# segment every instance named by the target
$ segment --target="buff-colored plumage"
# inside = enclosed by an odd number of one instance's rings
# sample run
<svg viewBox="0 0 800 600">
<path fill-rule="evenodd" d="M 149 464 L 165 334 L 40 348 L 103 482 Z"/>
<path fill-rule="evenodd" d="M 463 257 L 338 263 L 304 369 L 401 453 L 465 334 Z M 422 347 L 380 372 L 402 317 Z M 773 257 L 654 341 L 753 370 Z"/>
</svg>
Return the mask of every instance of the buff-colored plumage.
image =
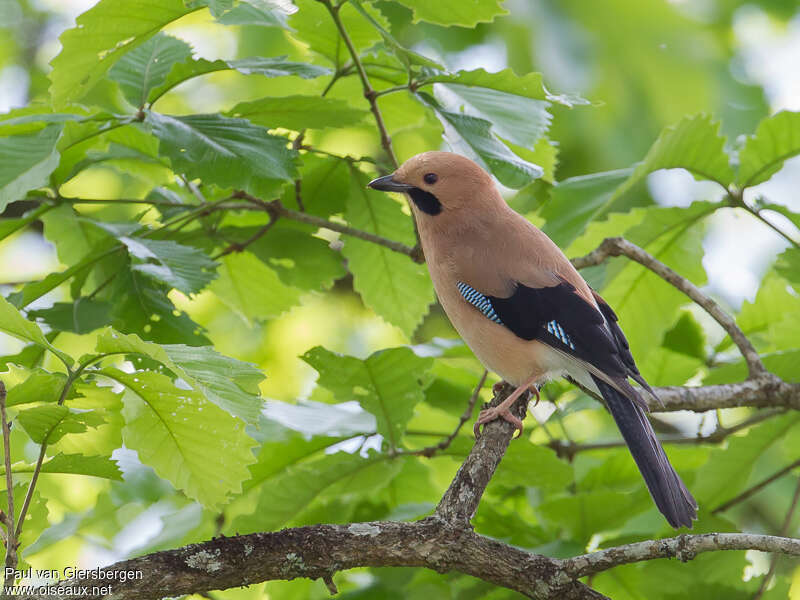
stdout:
<svg viewBox="0 0 800 600">
<path fill-rule="evenodd" d="M 513 402 L 529 388 L 539 395 L 535 386 L 557 376 L 567 376 L 603 398 L 622 433 L 659 509 L 674 527 L 689 526 L 696 515 L 696 503 L 669 462 L 645 415 L 646 405 L 638 389 L 653 393 L 637 369 L 613 310 L 593 292 L 559 248 L 545 234 L 508 206 L 488 173 L 468 158 L 445 152 L 427 152 L 409 159 L 393 174 L 370 182 L 375 189 L 406 193 L 411 200 L 427 264 L 438 297 L 451 322 L 482 364 L 518 388 L 501 405 L 482 411 L 476 423 L 476 435 L 480 425 L 500 417 L 512 422 L 521 432 L 522 422 L 508 410 Z M 642 388 L 634 388 L 628 379 L 636 380 Z"/>
</svg>

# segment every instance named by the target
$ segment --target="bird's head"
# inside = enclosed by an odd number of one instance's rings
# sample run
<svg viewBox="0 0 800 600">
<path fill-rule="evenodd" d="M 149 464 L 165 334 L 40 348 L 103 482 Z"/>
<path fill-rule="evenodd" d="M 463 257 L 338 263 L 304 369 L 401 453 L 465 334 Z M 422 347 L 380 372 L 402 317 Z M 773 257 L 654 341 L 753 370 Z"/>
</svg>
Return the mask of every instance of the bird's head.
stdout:
<svg viewBox="0 0 800 600">
<path fill-rule="evenodd" d="M 500 196 L 489 174 L 477 164 L 468 158 L 449 152 L 432 151 L 419 154 L 409 159 L 392 174 L 370 181 L 369 186 L 377 190 L 405 193 L 409 195 L 419 218 L 431 217 L 436 220 L 464 209 L 480 210 L 495 203 Z"/>
</svg>

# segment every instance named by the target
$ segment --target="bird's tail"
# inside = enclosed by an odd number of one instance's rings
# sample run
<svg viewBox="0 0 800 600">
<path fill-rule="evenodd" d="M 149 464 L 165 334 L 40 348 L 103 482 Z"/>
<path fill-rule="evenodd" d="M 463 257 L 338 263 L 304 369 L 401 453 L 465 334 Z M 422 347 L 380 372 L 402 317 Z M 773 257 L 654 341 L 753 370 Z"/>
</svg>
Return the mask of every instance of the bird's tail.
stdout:
<svg viewBox="0 0 800 600">
<path fill-rule="evenodd" d="M 592 376 L 604 399 L 645 481 L 654 502 L 672 527 L 677 528 L 684 526 L 692 528 L 692 520 L 696 518 L 697 503 L 670 463 L 642 407 L 622 394 L 613 387 L 599 378 Z"/>
</svg>

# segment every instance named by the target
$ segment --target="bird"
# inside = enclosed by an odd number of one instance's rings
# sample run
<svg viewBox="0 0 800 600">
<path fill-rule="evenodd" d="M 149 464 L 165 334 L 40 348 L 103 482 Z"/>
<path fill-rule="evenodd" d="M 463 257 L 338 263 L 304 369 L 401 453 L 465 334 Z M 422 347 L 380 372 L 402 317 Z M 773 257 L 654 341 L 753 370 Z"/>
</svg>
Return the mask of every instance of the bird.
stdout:
<svg viewBox="0 0 800 600">
<path fill-rule="evenodd" d="M 658 399 L 637 367 L 614 310 L 586 282 L 555 243 L 547 235 L 506 204 L 489 173 L 469 158 L 451 152 L 431 151 L 411 157 L 392 173 L 373 180 L 368 185 L 375 190 L 407 194 L 416 221 L 421 245 L 437 297 L 451 323 L 482 364 L 517 388 L 499 405 L 481 411 L 474 427 L 477 436 L 481 426 L 500 417 L 512 423 L 521 434 L 522 422 L 509 410 L 517 399 L 530 388 L 538 397 L 538 386 L 561 375 L 602 397 L 623 437 L 658 509 L 673 528 L 690 527 L 697 514 L 697 503 L 669 461 L 647 417 L 648 406 L 642 394 Z"/>
</svg>

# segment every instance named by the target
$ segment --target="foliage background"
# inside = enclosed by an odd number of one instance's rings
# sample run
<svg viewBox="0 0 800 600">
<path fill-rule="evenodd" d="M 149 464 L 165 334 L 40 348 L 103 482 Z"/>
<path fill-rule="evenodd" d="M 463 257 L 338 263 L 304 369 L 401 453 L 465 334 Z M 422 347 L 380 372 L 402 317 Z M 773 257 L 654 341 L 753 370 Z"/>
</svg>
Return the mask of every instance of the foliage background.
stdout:
<svg viewBox="0 0 800 600">
<path fill-rule="evenodd" d="M 110 357 L 77 388 L 46 455 L 71 455 L 42 475 L 23 534 L 23 560 L 37 567 L 93 566 L 226 533 L 266 530 L 301 524 L 419 517 L 429 513 L 470 445 L 466 432 L 435 458 L 391 457 L 391 447 L 420 448 L 450 433 L 482 371 L 435 304 L 424 266 L 378 246 L 284 219 L 242 252 L 229 251 L 269 221 L 265 211 L 216 211 L 165 237 L 149 233 L 186 209 L 163 204 L 224 201 L 237 188 L 296 209 L 293 162 L 280 142 L 247 124 L 237 137 L 245 152 L 231 161 L 207 152 L 200 137 L 161 115 L 216 113 L 245 118 L 289 140 L 306 128 L 299 173 L 305 211 L 413 245 L 413 233 L 403 205 L 363 189 L 377 169 L 391 170 L 358 79 L 351 70 L 319 101 L 335 70 L 350 62 L 321 3 L 299 0 L 295 15 L 220 2 L 155 26 L 192 46 L 159 37 L 137 55 L 120 53 L 112 70 L 85 84 L 82 68 L 102 57 L 78 31 L 61 57 L 58 37 L 90 3 L 5 0 L 0 7 L 0 102 L 9 112 L 0 124 L 5 161 L 0 279 L 5 297 L 39 323 L 55 347 L 75 358 L 94 352 L 138 352 L 138 364 Z M 491 80 L 511 95 L 455 94 L 462 86 L 437 87 L 438 102 L 484 115 L 518 156 L 504 155 L 495 169 L 513 206 L 551 234 L 573 256 L 587 253 L 606 236 L 624 234 L 725 303 L 773 370 L 787 381 L 800 380 L 800 263 L 797 250 L 800 168 L 797 158 L 739 199 L 751 209 L 731 205 L 722 187 L 677 169 L 631 179 L 626 169 L 648 156 L 644 172 L 690 160 L 690 148 L 716 157 L 716 124 L 733 154 L 764 118 L 783 109 L 800 110 L 800 82 L 794 62 L 800 51 L 800 17 L 794 2 L 711 0 L 703 3 L 619 0 L 604 3 L 482 0 L 463 13 L 411 0 L 373 2 L 365 9 L 403 46 L 457 70 L 541 72 L 551 97 L 509 73 Z M 624 448 L 580 452 L 570 463 L 545 446 L 551 438 L 586 443 L 619 439 L 612 421 L 597 403 L 558 382 L 546 387 L 547 400 L 526 423 L 526 441 L 514 443 L 474 519 L 478 531 L 554 557 L 668 534 Z M 644 374 L 655 386 L 738 381 L 746 374 L 734 347 L 717 326 L 654 276 L 617 259 L 584 273 L 617 310 Z M 667 451 L 702 505 L 696 531 L 780 532 L 797 480 L 789 475 L 721 515 L 709 510 L 800 457 L 797 417 L 780 413 L 717 444 L 670 444 Z M 752 552 L 706 554 L 687 566 L 668 560 L 621 567 L 593 578 L 592 586 L 613 597 L 669 598 L 704 588 L 703 597 L 752 597 L 768 567 L 768 557 Z M 26 482 L 51 423 L 63 366 L 17 338 L 3 337 L 5 381 L 14 397 L 12 451 L 20 484 Z M 408 570 L 360 570 L 336 576 L 344 597 L 514 597 L 471 578 Z M 144 120 L 101 133 L 105 123 L 138 116 L 142 67 L 156 53 L 169 68 L 151 74 L 157 84 L 191 62 L 285 56 L 303 76 L 264 76 L 265 64 L 216 64 L 214 72 L 182 83 L 159 98 Z M 441 122 L 426 103 L 401 90 L 378 99 L 399 160 L 444 145 Z M 341 12 L 378 90 L 406 84 L 404 72 L 374 27 L 349 4 Z M 749 419 L 751 408 L 658 416 L 664 436 L 692 438 Z M 327 597 L 322 582 L 293 581 L 215 593 L 214 598 Z M 45 147 L 30 185 L 9 183 L 11 155 L 37 146 L 27 135 L 55 144 L 57 155 Z M 178 347 L 166 352 L 105 330 L 107 326 L 161 344 L 208 344 L 225 356 L 255 364 L 263 373 L 204 354 L 196 365 Z M 37 287 L 39 281 L 106 250 L 111 243 L 124 247 L 56 287 Z M 800 569 L 782 562 L 767 597 L 800 597 Z M 677 163 L 650 149 L 664 128 L 680 122 L 687 146 L 675 142 Z M 112 1 L 105 0 L 86 16 L 85 31 L 114 35 Z M 120 2 L 122 22 L 157 21 L 161 14 L 146 2 L 133 11 Z M 774 129 L 789 136 L 787 157 L 800 152 L 800 120 L 790 117 Z M 47 120 L 50 112 L 95 116 L 96 121 Z M 544 167 L 544 177 L 528 184 L 526 160 Z M 184 395 L 168 377 L 178 375 L 201 391 Z M 152 369 L 136 380 L 113 367 Z M 179 450 L 163 451 L 169 436 L 179 436 Z M 490 134 L 471 131 L 484 143 L 501 143 Z M 793 515 L 787 532 L 797 534 L 800 516 Z M 752 208 L 772 203 L 757 219 Z M 25 219 L 39 205 L 53 208 Z"/>
</svg>

